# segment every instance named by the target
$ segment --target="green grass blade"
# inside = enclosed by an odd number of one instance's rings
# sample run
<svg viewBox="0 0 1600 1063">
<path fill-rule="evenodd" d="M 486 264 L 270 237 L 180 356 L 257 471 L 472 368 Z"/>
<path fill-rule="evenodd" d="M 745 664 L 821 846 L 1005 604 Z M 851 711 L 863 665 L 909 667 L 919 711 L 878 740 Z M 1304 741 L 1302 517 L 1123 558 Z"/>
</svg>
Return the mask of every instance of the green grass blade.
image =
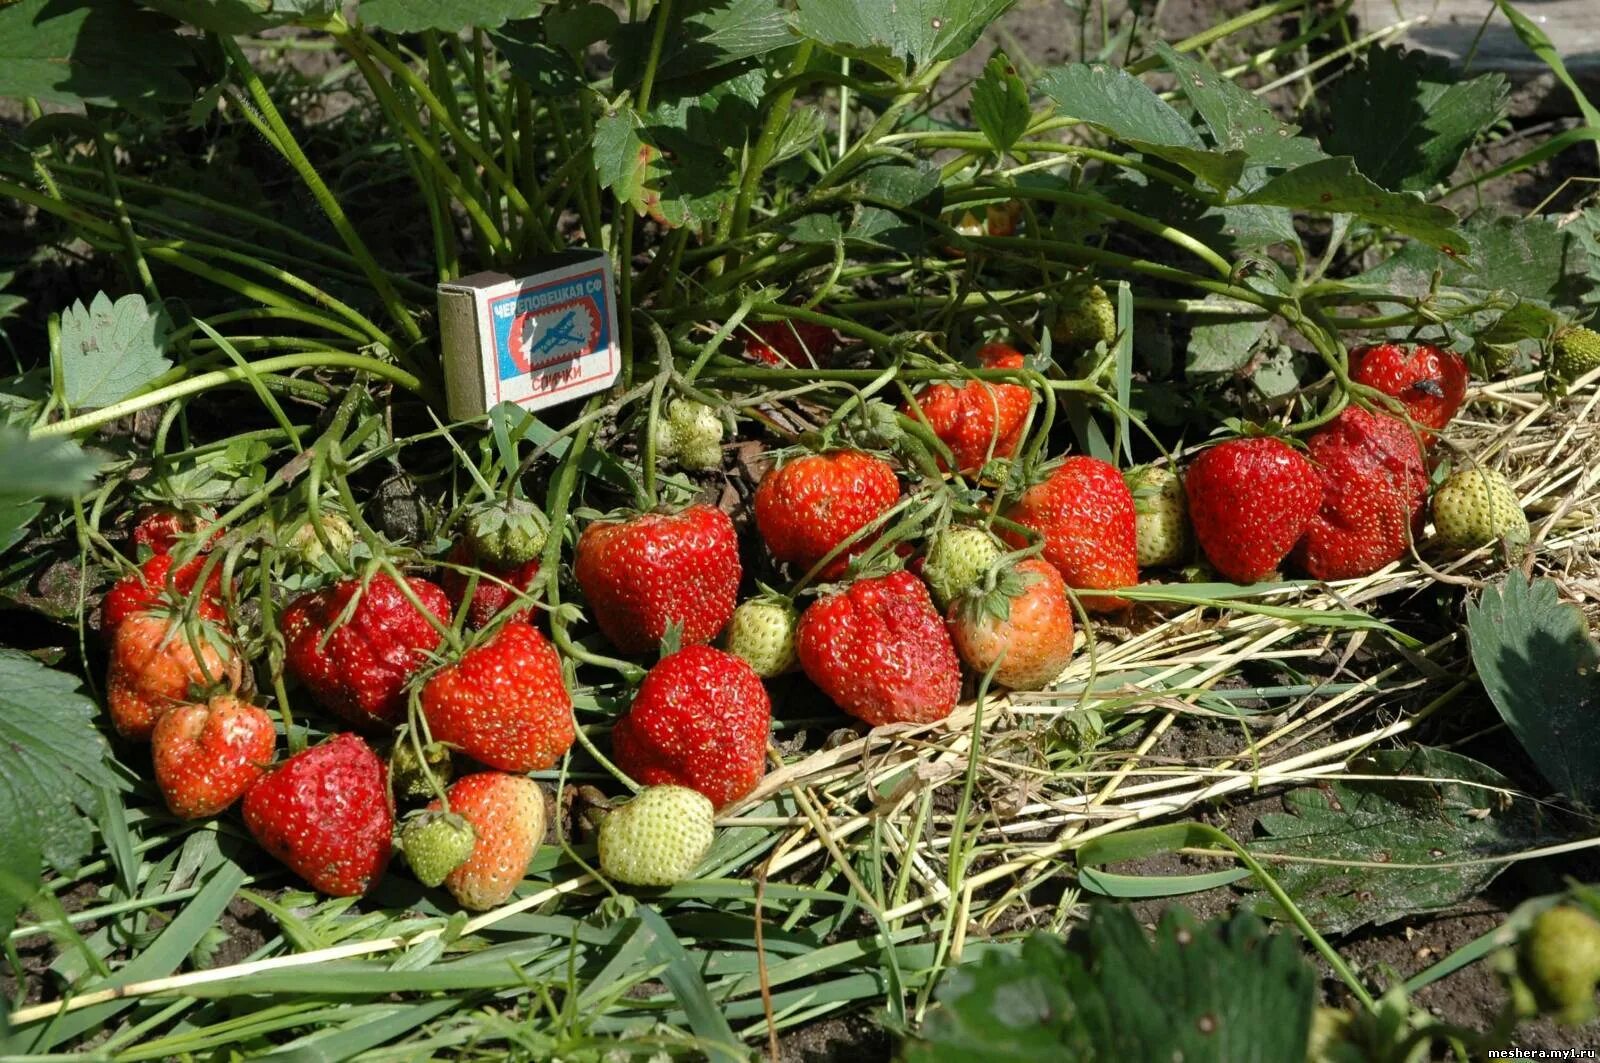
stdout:
<svg viewBox="0 0 1600 1063">
<path fill-rule="evenodd" d="M 746 1054 L 718 1004 L 714 1001 L 697 967 L 666 921 L 651 907 L 641 904 L 635 910 L 645 929 L 655 937 L 647 953 L 652 961 L 667 964 L 661 976 L 686 1015 L 689 1027 L 701 1039 L 703 1048 L 711 1059 L 737 1062 L 746 1058 Z"/>
</svg>

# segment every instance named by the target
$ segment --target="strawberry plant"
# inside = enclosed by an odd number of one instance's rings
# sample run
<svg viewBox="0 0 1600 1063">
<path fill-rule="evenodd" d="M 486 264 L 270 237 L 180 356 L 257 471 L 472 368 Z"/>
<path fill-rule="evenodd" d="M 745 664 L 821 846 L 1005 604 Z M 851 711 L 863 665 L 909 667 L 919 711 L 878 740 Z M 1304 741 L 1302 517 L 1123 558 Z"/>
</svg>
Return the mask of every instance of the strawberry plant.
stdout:
<svg viewBox="0 0 1600 1063">
<path fill-rule="evenodd" d="M 1561 915 L 1539 871 L 1595 844 L 1592 627 L 1600 620 L 1600 441 L 1592 321 L 1600 300 L 1600 219 L 1588 166 L 1600 119 L 1540 29 L 1504 0 L 1492 16 L 1574 89 L 1577 117 L 1538 125 L 1512 112 L 1506 78 L 1405 49 L 1344 5 L 1278 0 L 1179 31 L 1162 5 L 1073 4 L 1039 15 L 1005 0 L 549 0 L 462 5 L 403 0 L 15 0 L 0 4 L 0 230 L 23 250 L 0 261 L 0 335 L 15 364 L 0 385 L 0 930 L 7 938 L 0 1053 L 142 1059 L 234 1056 L 740 1059 L 851 1029 L 840 1056 L 1123 1058 L 1395 1058 L 1505 1046 L 1518 1022 L 1588 1018 L 1594 965 L 1550 956 L 1561 927 L 1593 937 L 1586 906 Z M 588 335 L 615 380 L 563 402 L 573 368 L 582 307 L 514 309 L 504 357 L 534 399 L 465 401 L 480 364 L 450 291 L 544 271 L 580 247 L 599 278 Z M 1409 937 L 1475 899 L 1505 922 L 1421 970 Z M 1251 912 L 1206 922 L 1129 907 L 1187 893 Z M 1429 994 L 1467 977 L 1502 1004 L 1447 1020 Z"/>
</svg>

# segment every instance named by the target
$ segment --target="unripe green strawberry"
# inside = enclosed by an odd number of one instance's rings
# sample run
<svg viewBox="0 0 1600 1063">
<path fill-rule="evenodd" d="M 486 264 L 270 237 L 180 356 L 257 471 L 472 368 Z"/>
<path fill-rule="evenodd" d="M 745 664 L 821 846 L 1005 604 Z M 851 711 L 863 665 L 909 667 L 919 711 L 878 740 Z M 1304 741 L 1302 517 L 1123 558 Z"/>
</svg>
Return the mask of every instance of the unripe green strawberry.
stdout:
<svg viewBox="0 0 1600 1063">
<path fill-rule="evenodd" d="M 515 567 L 538 557 L 545 545 L 548 534 L 548 523 L 544 515 L 528 501 L 520 499 L 507 499 L 483 503 L 473 507 L 467 515 L 466 536 L 478 562 L 497 567 Z"/>
<path fill-rule="evenodd" d="M 1575 907 L 1560 905 L 1540 913 L 1519 943 L 1519 969 L 1542 1009 L 1556 1014 L 1562 1023 L 1577 1024 L 1586 1021 L 1594 1014 L 1595 983 L 1600 979 L 1600 922 Z"/>
<path fill-rule="evenodd" d="M 1518 348 L 1516 344 L 1491 344 L 1483 343 L 1477 349 L 1482 361 L 1485 372 L 1492 375 L 1504 372 L 1512 368 L 1518 355 Z"/>
<path fill-rule="evenodd" d="M 658 455 L 674 459 L 684 469 L 702 471 L 720 467 L 722 459 L 721 445 L 724 426 L 714 407 L 687 399 L 674 399 L 668 405 L 665 416 L 658 421 L 656 428 L 656 448 Z"/>
<path fill-rule="evenodd" d="M 452 752 L 442 743 L 435 742 L 424 745 L 420 760 L 415 745 L 408 736 L 396 742 L 390 754 L 389 767 L 392 791 L 397 801 L 412 799 L 434 799 L 437 794 L 423 766 L 424 762 L 440 788 L 447 787 L 453 776 Z"/>
<path fill-rule="evenodd" d="M 355 543 L 355 533 L 349 522 L 340 514 L 322 509 L 320 524 L 321 535 L 310 517 L 295 530 L 287 544 L 288 551 L 304 565 L 311 568 L 319 567 L 331 557 L 347 557 Z"/>
<path fill-rule="evenodd" d="M 772 595 L 746 600 L 735 609 L 724 636 L 724 647 L 729 653 L 744 659 L 761 678 L 772 678 L 796 668 L 795 632 L 799 616 L 790 602 Z"/>
<path fill-rule="evenodd" d="M 1136 514 L 1137 560 L 1141 568 L 1171 565 L 1181 562 L 1188 552 L 1189 534 L 1186 497 L 1181 479 L 1169 467 L 1141 466 L 1125 471 L 1124 478 L 1134 498 Z"/>
<path fill-rule="evenodd" d="M 942 609 L 980 583 L 1005 551 L 991 534 L 980 528 L 965 526 L 949 527 L 935 535 L 927 551 L 921 574 L 928 585 L 935 602 Z"/>
<path fill-rule="evenodd" d="M 1529 526 L 1516 494 L 1503 474 L 1494 469 L 1473 466 L 1454 472 L 1438 489 L 1433 500 L 1433 515 L 1439 538 L 1448 546 L 1465 549 L 1474 548 L 1502 539 L 1513 546 L 1527 543 L 1530 535 Z"/>
<path fill-rule="evenodd" d="M 401 846 L 407 862 L 416 878 L 425 886 L 436 887 L 443 883 L 448 875 L 467 860 L 472 854 L 476 838 L 472 825 L 458 814 L 435 811 L 425 811 L 411 818 L 401 832 Z"/>
<path fill-rule="evenodd" d="M 644 788 L 628 803 L 609 812 L 601 822 L 598 834 L 599 861 L 603 874 L 615 880 L 637 886 L 670 886 L 690 876 L 710 849 L 714 836 L 714 810 L 711 801 L 697 790 L 671 785 Z"/>
<path fill-rule="evenodd" d="M 1556 377 L 1565 382 L 1569 382 L 1595 369 L 1600 367 L 1600 333 L 1586 327 L 1577 326 L 1563 330 L 1554 337 L 1551 367 Z"/>
<path fill-rule="evenodd" d="M 1055 321 L 1050 332 L 1055 343 L 1070 350 L 1090 350 L 1099 342 L 1112 343 L 1117 332 L 1114 306 L 1106 292 L 1097 284 L 1068 294 L 1065 300 L 1057 306 Z"/>
</svg>

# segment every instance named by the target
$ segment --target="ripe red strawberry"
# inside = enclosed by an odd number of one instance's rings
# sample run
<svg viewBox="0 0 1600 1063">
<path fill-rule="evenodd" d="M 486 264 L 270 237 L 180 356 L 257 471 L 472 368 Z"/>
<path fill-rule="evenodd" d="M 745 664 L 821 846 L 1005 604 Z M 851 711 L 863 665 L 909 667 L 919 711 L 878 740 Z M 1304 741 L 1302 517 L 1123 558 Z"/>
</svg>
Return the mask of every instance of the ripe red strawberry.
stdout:
<svg viewBox="0 0 1600 1063">
<path fill-rule="evenodd" d="M 131 540 L 136 550 L 147 550 L 152 556 L 170 553 L 180 538 L 195 532 L 211 518 L 163 508 L 155 508 L 144 511 L 136 522 L 131 534 Z M 213 545 L 222 534 L 220 527 L 211 536 L 209 545 Z"/>
<path fill-rule="evenodd" d="M 744 331 L 745 356 L 769 365 L 813 368 L 825 364 L 840 344 L 837 332 L 827 326 L 790 320 L 750 324 Z"/>
<path fill-rule="evenodd" d="M 643 679 L 628 713 L 617 722 L 611 735 L 617 766 L 644 785 L 674 784 L 698 790 L 720 808 L 749 794 L 764 775 L 771 718 L 771 703 L 759 676 L 745 660 L 720 650 L 697 644 L 664 657 Z"/>
<path fill-rule="evenodd" d="M 977 471 L 992 458 L 1009 458 L 1016 452 L 1033 399 L 1032 391 L 1018 384 L 968 380 L 958 384 L 941 382 L 930 385 L 917 394 L 916 401 L 933 432 L 950 449 L 958 471 L 965 474 Z M 1023 355 L 1004 344 L 989 344 L 980 351 L 979 360 L 987 368 L 1017 368 L 1023 364 Z M 916 416 L 909 405 L 903 410 L 909 416 Z"/>
<path fill-rule="evenodd" d="M 522 564 L 507 567 L 490 565 L 475 559 L 470 545 L 462 541 L 451 551 L 448 560 L 451 565 L 477 568 L 483 575 L 478 579 L 468 611 L 467 624 L 472 629 L 483 628 L 518 599 L 508 584 L 526 592 L 532 587 L 540 571 L 537 557 Z M 462 607 L 470 574 L 452 566 L 443 570 L 440 582 L 453 606 L 458 610 Z M 515 619 L 529 619 L 532 607 L 524 607 L 511 614 Z"/>
<path fill-rule="evenodd" d="M 379 572 L 363 590 L 360 579 L 345 580 L 328 589 L 301 596 L 285 609 L 280 623 L 286 642 L 285 662 L 289 670 L 324 707 L 354 725 L 366 728 L 392 727 L 404 718 L 406 684 L 440 642 L 440 632 L 414 607 L 391 576 Z M 417 599 L 444 625 L 450 622 L 450 605 L 442 588 L 418 577 L 406 579 Z M 358 597 L 347 622 L 339 622 Z"/>
<path fill-rule="evenodd" d="M 138 570 L 119 579 L 102 601 L 102 623 L 104 631 L 109 633 L 134 614 L 147 611 L 160 603 L 179 606 L 194 593 L 194 588 L 205 568 L 206 556 L 200 556 L 175 567 L 175 557 L 163 552 L 150 556 Z M 212 565 L 197 607 L 201 619 L 220 621 L 225 617 L 221 587 L 221 563 Z"/>
<path fill-rule="evenodd" d="M 962 659 L 975 671 L 984 675 L 994 668 L 993 683 L 1016 690 L 1040 690 L 1061 676 L 1073 653 L 1073 610 L 1062 578 L 1053 566 L 1039 558 L 1028 558 L 1003 574 L 991 590 L 978 588 L 951 603 L 948 618 L 955 646 Z"/>
<path fill-rule="evenodd" d="M 393 818 L 388 796 L 385 763 L 355 734 L 343 733 L 292 757 L 255 783 L 246 794 L 242 806 L 245 824 L 258 843 L 316 890 L 335 896 L 363 895 L 381 877 L 390 857 Z"/>
<path fill-rule="evenodd" d="M 1310 436 L 1307 449 L 1320 474 L 1324 488 L 1322 506 L 1295 549 L 1296 562 L 1315 578 L 1327 580 L 1364 576 L 1404 556 L 1409 542 L 1421 531 L 1422 513 L 1427 497 L 1428 478 L 1422 452 L 1410 426 L 1398 418 L 1349 405 L 1331 424 Z"/>
<path fill-rule="evenodd" d="M 1409 350 L 1392 342 L 1358 348 L 1351 352 L 1349 366 L 1351 380 L 1374 388 L 1401 401 L 1411 418 L 1423 429 L 1443 429 L 1463 405 L 1470 377 L 1466 362 L 1459 355 L 1428 344 L 1419 344 Z M 1423 442 L 1431 441 L 1432 433 L 1424 431 Z"/>
<path fill-rule="evenodd" d="M 946 717 L 960 700 L 961 668 L 949 634 L 922 581 L 909 572 L 899 571 L 881 577 L 858 580 L 845 591 L 815 601 L 802 616 L 797 634 L 797 650 L 805 675 L 846 712 L 874 726 L 899 722 L 931 722 Z"/>
<path fill-rule="evenodd" d="M 1304 533 L 1321 505 L 1323 489 L 1317 470 L 1308 458 L 1280 439 L 1270 437 L 1236 438 L 1202 452 L 1191 464 L 1184 478 L 1190 515 L 1200 545 L 1213 566 L 1225 577 L 1237 583 L 1252 583 L 1270 576 Z"/>
<path fill-rule="evenodd" d="M 497 772 L 483 772 L 459 778 L 447 791 L 451 811 L 463 817 L 472 827 L 475 839 L 471 855 L 445 877 L 444 885 L 464 908 L 484 911 L 504 903 L 523 879 L 529 863 L 543 841 L 546 831 L 544 793 L 538 784 L 525 777 Z M 435 811 L 443 807 L 436 801 L 428 807 Z"/>
<path fill-rule="evenodd" d="M 1136 513 L 1133 496 L 1120 472 L 1107 462 L 1085 456 L 1068 457 L 1044 481 L 1026 490 L 1005 514 L 1010 519 L 1044 535 L 1043 556 L 1072 588 L 1089 590 L 1128 586 L 1138 583 Z M 1096 595 L 1083 597 L 1085 609 L 1109 613 L 1128 606 L 1128 599 Z M 1012 531 L 1003 535 L 1012 546 L 1024 546 L 1027 538 Z"/>
<path fill-rule="evenodd" d="M 140 612 L 124 620 L 114 631 L 107 682 L 107 705 L 115 729 L 125 738 L 142 741 L 149 739 L 159 719 L 178 705 L 191 702 L 213 687 L 236 690 L 242 679 L 242 663 L 218 627 L 203 623 L 200 631 L 192 633 L 178 617 L 165 612 Z"/>
<path fill-rule="evenodd" d="M 586 527 L 576 548 L 575 574 L 600 629 L 623 653 L 642 653 L 656 648 L 672 623 L 680 625 L 682 645 L 706 642 L 715 637 L 733 614 L 741 573 L 736 534 L 726 513 L 699 503 L 675 514 L 648 513 L 620 521 L 599 521 Z"/>
<path fill-rule="evenodd" d="M 775 559 L 807 570 L 843 542 L 878 518 L 898 501 L 901 487 L 892 467 L 883 459 L 859 450 L 841 450 L 799 457 L 765 474 L 753 499 L 757 528 Z M 834 578 L 843 573 L 851 557 L 863 551 L 877 535 L 865 535 L 823 569 L 822 578 Z"/>
<path fill-rule="evenodd" d="M 170 810 L 180 818 L 195 819 L 217 815 L 235 802 L 265 773 L 272 760 L 276 737 L 271 717 L 262 709 L 231 695 L 216 695 L 204 704 L 181 704 L 158 719 L 152 737 L 152 755 L 155 777 Z"/>
<path fill-rule="evenodd" d="M 431 736 L 486 765 L 506 771 L 522 773 L 550 768 L 570 747 L 575 738 L 571 699 L 565 687 L 558 652 L 537 630 L 521 620 L 504 623 L 488 640 L 467 649 L 460 659 L 431 675 L 421 691 L 421 705 Z"/>
</svg>

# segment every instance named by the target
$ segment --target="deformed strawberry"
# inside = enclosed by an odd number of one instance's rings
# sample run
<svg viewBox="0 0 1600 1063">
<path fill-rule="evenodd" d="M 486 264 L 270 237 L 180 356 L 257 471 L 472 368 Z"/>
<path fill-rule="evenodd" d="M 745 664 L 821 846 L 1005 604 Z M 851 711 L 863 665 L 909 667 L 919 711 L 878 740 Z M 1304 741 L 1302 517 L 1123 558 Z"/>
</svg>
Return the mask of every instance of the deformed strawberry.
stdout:
<svg viewBox="0 0 1600 1063">
<path fill-rule="evenodd" d="M 648 513 L 620 521 L 598 521 L 585 528 L 576 547 L 575 574 L 601 631 L 623 653 L 642 653 L 656 648 L 672 624 L 681 627 L 681 644 L 705 643 L 715 637 L 727 623 L 735 607 L 741 572 L 736 534 L 730 518 L 720 510 L 700 503 L 675 514 Z"/>
<path fill-rule="evenodd" d="M 1332 423 L 1315 433 L 1308 441 L 1308 452 L 1323 482 L 1323 502 L 1295 549 L 1295 561 L 1316 579 L 1328 580 L 1363 577 L 1404 556 L 1409 543 L 1420 531 L 1428 483 L 1424 458 L 1411 427 L 1398 418 L 1349 405 Z"/>
<path fill-rule="evenodd" d="M 237 690 L 244 674 L 241 661 L 225 634 L 218 626 L 202 621 L 197 629 L 186 625 L 173 613 L 148 611 L 132 614 L 114 630 L 107 681 L 107 703 L 114 727 L 125 739 L 148 740 L 160 718 L 176 707 L 204 697 L 211 689 Z"/>
<path fill-rule="evenodd" d="M 804 673 L 844 711 L 874 726 L 899 722 L 931 722 L 946 717 L 960 700 L 961 666 L 942 618 L 935 609 L 923 582 L 908 571 L 899 571 L 880 577 L 858 580 L 845 591 L 817 600 L 802 615 L 797 635 L 797 649 Z"/>
<path fill-rule="evenodd" d="M 171 553 L 155 553 L 141 564 L 138 571 L 125 575 L 116 582 L 102 601 L 102 623 L 104 631 L 109 634 L 131 616 L 163 604 L 179 609 L 194 593 L 195 587 L 206 567 L 207 559 L 204 555 L 179 564 Z M 220 563 L 213 563 L 197 605 L 197 614 L 204 620 L 220 621 L 226 616 L 222 600 Z"/>
<path fill-rule="evenodd" d="M 1020 442 L 1034 396 L 1028 388 L 1016 383 L 969 380 L 958 383 L 934 383 L 919 391 L 915 402 L 934 433 L 951 451 L 957 471 L 966 475 L 977 471 L 992 459 L 1013 457 Z M 1004 344 L 991 344 L 980 350 L 979 362 L 987 368 L 1018 368 L 1024 363 L 1021 353 Z M 915 416 L 909 405 L 904 410 L 907 416 Z"/>
<path fill-rule="evenodd" d="M 549 768 L 568 750 L 575 738 L 571 699 L 565 687 L 558 652 L 538 631 L 523 621 L 510 621 L 499 628 L 488 639 L 466 650 L 459 660 L 438 670 L 426 682 L 421 693 L 421 705 L 431 736 L 486 765 L 510 772 L 528 772 Z"/>
<path fill-rule="evenodd" d="M 276 736 L 271 717 L 262 709 L 231 695 L 217 695 L 204 704 L 182 704 L 165 713 L 156 723 L 151 742 L 155 778 L 172 813 L 184 819 L 204 818 L 220 813 L 241 797 L 266 771 L 272 760 Z"/>
<path fill-rule="evenodd" d="M 661 659 L 642 680 L 628 713 L 617 722 L 611 734 L 616 764 L 632 778 L 647 785 L 672 784 L 687 786 L 704 794 L 720 809 L 753 791 L 765 772 L 767 743 L 771 720 L 771 704 L 760 678 L 745 660 L 721 650 L 699 645 L 686 647 Z"/>
<path fill-rule="evenodd" d="M 301 596 L 285 608 L 280 624 L 286 641 L 286 667 L 323 706 L 355 726 L 367 728 L 392 727 L 405 716 L 405 686 L 441 641 L 440 631 L 413 604 L 393 578 L 380 572 L 363 588 L 360 579 L 345 580 L 328 589 Z M 442 588 L 421 578 L 407 578 L 409 589 L 440 625 L 450 623 L 450 605 Z"/>
<path fill-rule="evenodd" d="M 1440 430 L 1449 423 L 1464 402 L 1470 376 L 1466 362 L 1459 355 L 1428 344 L 1419 344 L 1410 349 L 1391 342 L 1357 348 L 1350 353 L 1349 378 L 1398 399 L 1412 420 L 1423 429 Z M 1431 441 L 1432 432 L 1423 431 L 1423 442 Z"/>
<path fill-rule="evenodd" d="M 243 800 L 244 823 L 260 845 L 318 891 L 336 896 L 354 896 L 366 893 L 382 875 L 390 858 L 393 824 L 384 763 L 356 734 L 344 733 L 293 756 L 253 785 Z"/>
</svg>

